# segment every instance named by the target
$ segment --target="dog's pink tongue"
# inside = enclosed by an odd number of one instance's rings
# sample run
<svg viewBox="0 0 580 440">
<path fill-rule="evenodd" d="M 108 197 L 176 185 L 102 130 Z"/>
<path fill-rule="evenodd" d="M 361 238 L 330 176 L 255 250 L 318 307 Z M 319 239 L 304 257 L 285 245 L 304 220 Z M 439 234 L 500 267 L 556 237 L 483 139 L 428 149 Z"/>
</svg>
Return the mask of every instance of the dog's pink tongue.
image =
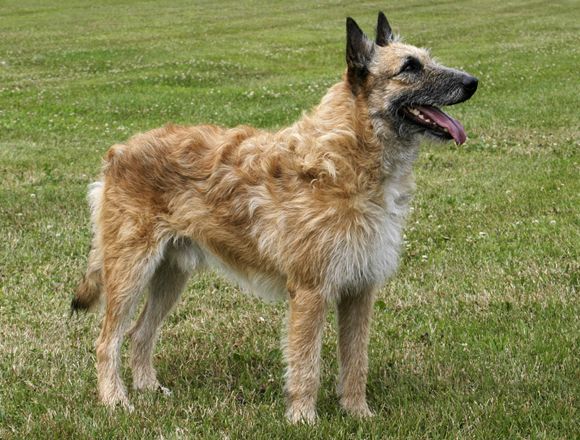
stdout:
<svg viewBox="0 0 580 440">
<path fill-rule="evenodd" d="M 464 144 L 467 138 L 464 128 L 461 123 L 436 107 L 428 106 L 420 106 L 416 108 L 430 119 L 437 123 L 440 126 L 446 128 L 458 145 Z"/>
</svg>

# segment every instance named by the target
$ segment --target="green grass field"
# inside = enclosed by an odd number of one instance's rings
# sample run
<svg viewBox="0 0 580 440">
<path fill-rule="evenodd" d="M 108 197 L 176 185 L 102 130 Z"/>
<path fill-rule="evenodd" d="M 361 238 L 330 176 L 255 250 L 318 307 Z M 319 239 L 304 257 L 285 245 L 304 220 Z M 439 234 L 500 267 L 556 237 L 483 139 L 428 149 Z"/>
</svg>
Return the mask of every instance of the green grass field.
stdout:
<svg viewBox="0 0 580 440">
<path fill-rule="evenodd" d="M 84 2 L 78 1 L 0 1 L 0 438 L 391 438 L 578 439 L 580 428 L 580 302 L 579 297 L 580 201 L 578 41 L 579 2 L 473 0 L 424 6 L 426 2 L 252 1 Z M 169 122 L 235 124 L 244 123 L 275 129 L 291 122 L 317 103 L 328 87 L 339 80 L 344 68 L 345 16 L 352 15 L 370 34 L 379 8 L 385 11 L 394 28 L 413 44 L 429 47 L 443 63 L 465 69 L 480 78 L 480 88 L 472 100 L 450 111 L 464 123 L 471 140 L 464 146 L 425 144 L 416 167 L 418 189 L 406 232 L 406 248 L 399 273 L 379 293 L 370 346 L 369 401 L 377 417 L 362 422 L 341 413 L 334 391 L 336 370 L 334 313 L 329 315 L 324 342 L 323 382 L 319 400 L 319 423 L 315 426 L 289 426 L 284 419 L 283 366 L 279 341 L 286 305 L 265 305 L 211 274 L 193 279 L 180 305 L 164 325 L 155 360 L 160 379 L 173 390 L 173 397 L 130 393 L 135 412 L 109 411 L 97 403 L 94 344 L 100 320 L 94 314 L 69 319 L 69 301 L 85 264 L 90 239 L 86 187 L 99 173 L 100 159 L 109 146 L 133 134 Z M 130 385 L 129 370 L 122 372 Z"/>
</svg>

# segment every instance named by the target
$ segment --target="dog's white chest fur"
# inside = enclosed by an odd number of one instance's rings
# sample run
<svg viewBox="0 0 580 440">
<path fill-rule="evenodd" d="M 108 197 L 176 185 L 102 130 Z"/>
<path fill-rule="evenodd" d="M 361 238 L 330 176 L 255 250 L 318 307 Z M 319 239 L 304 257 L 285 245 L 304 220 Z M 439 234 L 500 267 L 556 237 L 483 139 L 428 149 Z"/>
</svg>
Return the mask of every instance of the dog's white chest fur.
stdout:
<svg viewBox="0 0 580 440">
<path fill-rule="evenodd" d="M 396 271 L 398 264 L 405 220 L 408 211 L 413 185 L 409 178 L 392 178 L 386 182 L 384 189 L 385 206 L 375 206 L 366 213 L 365 223 L 360 225 L 336 244 L 328 271 L 326 291 L 331 296 L 348 293 L 354 289 L 376 287 L 382 283 Z"/>
<path fill-rule="evenodd" d="M 389 183 L 385 190 L 386 211 L 384 216 L 377 229 L 378 231 L 375 242 L 371 244 L 370 258 L 374 261 L 372 263 L 373 271 L 372 275 L 377 283 L 381 283 L 395 272 L 398 266 L 401 245 L 403 240 L 403 229 L 408 211 L 411 197 L 411 189 L 398 179 Z"/>
</svg>

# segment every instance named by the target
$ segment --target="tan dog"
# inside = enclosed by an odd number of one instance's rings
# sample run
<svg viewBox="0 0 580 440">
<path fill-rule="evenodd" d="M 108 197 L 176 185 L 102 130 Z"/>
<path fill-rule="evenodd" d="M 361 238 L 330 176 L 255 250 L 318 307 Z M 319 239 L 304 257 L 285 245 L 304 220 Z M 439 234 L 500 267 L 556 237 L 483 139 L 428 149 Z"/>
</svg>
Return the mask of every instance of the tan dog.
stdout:
<svg viewBox="0 0 580 440">
<path fill-rule="evenodd" d="M 338 388 L 342 407 L 355 416 L 371 416 L 366 400 L 367 349 L 374 292 L 397 267 L 403 225 L 413 188 L 412 165 L 417 155 L 421 135 L 464 143 L 466 136 L 461 125 L 436 107 L 466 101 L 475 91 L 478 81 L 465 73 L 434 63 L 427 51 L 397 42 L 383 13 L 379 14 L 376 42 L 370 41 L 351 18 L 347 19 L 347 69 L 342 81 L 330 88 L 317 108 L 293 125 L 274 133 L 243 126 L 228 130 L 215 126 L 167 126 L 131 138 L 127 143 L 115 145 L 107 152 L 101 180 L 91 185 L 89 196 L 94 234 L 87 270 L 72 303 L 73 310 L 92 308 L 104 291 L 107 306 L 97 344 L 98 393 L 105 404 L 130 406 L 125 388 L 119 375 L 121 343 L 140 294 L 148 288 L 147 306 L 129 333 L 132 344 L 131 364 L 135 389 L 168 391 L 159 384 L 152 363 L 152 353 L 160 324 L 177 301 L 191 274 L 207 267 L 218 268 L 248 290 L 269 298 L 287 298 L 290 304 L 285 349 L 289 421 L 315 421 L 322 332 L 326 309 L 335 303 L 338 311 L 340 368 Z"/>
</svg>

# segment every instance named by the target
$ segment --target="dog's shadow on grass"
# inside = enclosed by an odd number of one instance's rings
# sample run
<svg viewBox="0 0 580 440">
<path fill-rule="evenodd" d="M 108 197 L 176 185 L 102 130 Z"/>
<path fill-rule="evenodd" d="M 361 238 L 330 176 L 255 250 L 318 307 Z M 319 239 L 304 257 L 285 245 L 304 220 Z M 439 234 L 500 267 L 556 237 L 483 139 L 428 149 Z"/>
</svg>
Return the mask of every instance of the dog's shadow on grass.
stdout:
<svg viewBox="0 0 580 440">
<path fill-rule="evenodd" d="M 176 395 L 185 398 L 193 398 L 201 394 L 220 396 L 225 400 L 234 400 L 238 405 L 257 404 L 283 399 L 283 359 L 278 340 L 274 346 L 263 346 L 256 350 L 246 342 L 238 344 L 234 341 L 225 339 L 217 341 L 213 350 L 210 344 L 192 342 L 190 348 L 186 342 L 180 349 L 174 348 L 167 349 L 155 359 L 159 380 L 169 387 Z"/>
<path fill-rule="evenodd" d="M 281 412 L 285 402 L 284 385 L 284 365 L 282 352 L 276 338 L 272 338 L 271 344 L 254 349 L 248 341 L 240 345 L 231 340 L 221 340 L 212 351 L 210 344 L 197 345 L 194 341 L 190 348 L 187 343 L 179 349 L 164 350 L 156 360 L 160 381 L 174 392 L 174 398 L 186 401 L 199 401 L 200 396 L 209 396 L 237 406 L 254 405 L 280 406 Z M 387 362 L 377 367 L 376 362 L 371 360 L 367 390 L 369 405 L 378 417 L 386 417 L 409 405 L 425 403 L 433 398 L 434 384 L 422 375 L 411 371 L 402 370 L 395 363 Z M 327 358 L 322 373 L 322 381 L 318 404 L 319 413 L 332 418 L 346 416 L 340 408 L 336 388 L 337 367 L 336 360 Z"/>
<path fill-rule="evenodd" d="M 423 372 L 410 369 L 406 366 L 399 366 L 392 362 L 388 362 L 378 367 L 370 370 L 367 388 L 367 394 L 370 407 L 381 417 L 389 417 L 390 415 L 409 412 L 411 408 L 420 408 L 421 413 L 434 402 L 445 400 L 444 395 L 458 391 L 455 384 L 428 375 Z"/>
</svg>

